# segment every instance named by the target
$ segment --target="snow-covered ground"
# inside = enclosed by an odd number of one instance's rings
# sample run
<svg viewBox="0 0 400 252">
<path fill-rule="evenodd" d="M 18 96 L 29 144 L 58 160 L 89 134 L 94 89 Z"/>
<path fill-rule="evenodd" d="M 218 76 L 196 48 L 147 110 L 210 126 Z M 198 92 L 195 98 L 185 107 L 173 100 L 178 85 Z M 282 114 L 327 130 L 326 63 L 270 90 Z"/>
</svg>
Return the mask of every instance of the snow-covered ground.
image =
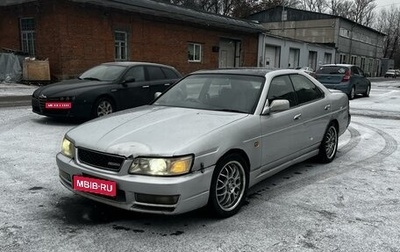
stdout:
<svg viewBox="0 0 400 252">
<path fill-rule="evenodd" d="M 54 120 L 34 114 L 29 106 L 0 108 L 0 251 L 188 251 L 347 251 L 375 251 L 384 252 L 400 251 L 400 147 L 399 115 L 400 111 L 400 80 L 374 82 L 370 98 L 356 98 L 349 103 L 354 113 L 348 131 L 340 137 L 339 150 L 336 158 L 331 164 L 320 164 L 313 162 L 305 162 L 287 169 L 266 180 L 250 190 L 247 203 L 236 216 L 218 221 L 201 210 L 178 216 L 158 216 L 133 213 L 101 205 L 73 194 L 59 183 L 55 155 L 59 151 L 63 134 L 77 124 Z M 11 94 L 25 94 L 23 89 Z"/>
<path fill-rule="evenodd" d="M 38 87 L 39 86 L 33 85 L 29 85 L 14 83 L 0 83 L 0 97 L 5 96 L 21 96 L 32 95 L 32 94 Z"/>
</svg>

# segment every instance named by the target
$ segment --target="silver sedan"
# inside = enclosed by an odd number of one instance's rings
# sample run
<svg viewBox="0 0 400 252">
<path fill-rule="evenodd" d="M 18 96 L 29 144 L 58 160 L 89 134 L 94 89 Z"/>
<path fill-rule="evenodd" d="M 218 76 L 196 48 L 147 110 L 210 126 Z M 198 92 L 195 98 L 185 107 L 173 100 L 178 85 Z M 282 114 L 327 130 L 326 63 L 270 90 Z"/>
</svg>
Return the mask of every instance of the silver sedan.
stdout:
<svg viewBox="0 0 400 252">
<path fill-rule="evenodd" d="M 329 90 L 308 74 L 297 70 L 268 70 L 255 68 L 200 71 L 188 75 L 156 99 L 152 104 L 121 112 L 87 122 L 68 131 L 63 140 L 61 152 L 57 156 L 60 180 L 65 187 L 82 196 L 117 207 L 133 211 L 164 214 L 177 214 L 208 206 L 217 216 L 228 217 L 238 212 L 245 199 L 248 188 L 268 177 L 294 164 L 316 156 L 322 162 L 331 162 L 336 155 L 339 136 L 347 130 L 350 120 L 348 96 L 339 91 Z"/>
</svg>

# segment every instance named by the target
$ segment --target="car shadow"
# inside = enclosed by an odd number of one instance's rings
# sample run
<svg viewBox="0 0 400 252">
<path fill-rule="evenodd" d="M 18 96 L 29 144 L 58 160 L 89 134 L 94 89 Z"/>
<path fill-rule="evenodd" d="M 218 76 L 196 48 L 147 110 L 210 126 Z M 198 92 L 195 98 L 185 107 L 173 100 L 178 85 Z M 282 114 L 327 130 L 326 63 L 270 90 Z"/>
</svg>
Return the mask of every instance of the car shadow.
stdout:
<svg viewBox="0 0 400 252">
<path fill-rule="evenodd" d="M 39 124 L 53 126 L 76 126 L 81 124 L 87 121 L 88 120 L 78 119 L 59 118 L 44 117 L 40 117 L 40 118 L 31 119 L 35 122 Z"/>
<path fill-rule="evenodd" d="M 114 230 L 129 231 L 136 233 L 151 233 L 152 235 L 169 236 L 183 235 L 189 226 L 199 226 L 204 227 L 209 223 L 213 223 L 218 219 L 211 214 L 206 207 L 179 215 L 165 215 L 141 213 L 125 210 L 110 206 L 84 198 L 78 195 L 72 195 L 67 197 L 61 197 L 56 204 L 56 209 L 61 210 L 53 212 L 53 218 L 61 219 L 66 225 L 78 228 L 83 226 L 108 225 Z"/>
</svg>

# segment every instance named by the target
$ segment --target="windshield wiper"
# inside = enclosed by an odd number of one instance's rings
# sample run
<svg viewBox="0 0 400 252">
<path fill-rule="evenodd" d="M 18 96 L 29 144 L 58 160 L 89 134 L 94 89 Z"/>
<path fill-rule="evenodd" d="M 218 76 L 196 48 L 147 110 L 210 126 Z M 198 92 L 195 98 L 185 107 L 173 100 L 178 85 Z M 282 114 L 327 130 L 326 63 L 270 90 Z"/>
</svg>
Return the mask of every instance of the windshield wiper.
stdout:
<svg viewBox="0 0 400 252">
<path fill-rule="evenodd" d="M 100 79 L 93 77 L 86 77 L 82 79 L 85 80 L 89 80 L 100 81 Z"/>
<path fill-rule="evenodd" d="M 246 111 L 232 109 L 215 109 L 218 111 L 230 112 L 241 113 L 249 113 Z"/>
</svg>

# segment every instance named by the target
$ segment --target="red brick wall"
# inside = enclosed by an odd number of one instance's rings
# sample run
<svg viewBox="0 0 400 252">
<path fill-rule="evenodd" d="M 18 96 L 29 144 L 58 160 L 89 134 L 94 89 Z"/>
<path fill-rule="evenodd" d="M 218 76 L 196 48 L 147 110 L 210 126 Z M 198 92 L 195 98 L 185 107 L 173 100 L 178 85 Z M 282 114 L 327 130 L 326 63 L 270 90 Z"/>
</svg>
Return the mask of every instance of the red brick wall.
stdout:
<svg viewBox="0 0 400 252">
<path fill-rule="evenodd" d="M 155 17 L 149 17 L 90 5 L 76 4 L 61 0 L 43 0 L 37 5 L 31 4 L 15 7 L 0 9 L 0 16 L 4 17 L 0 20 L 0 47 L 16 48 L 20 50 L 19 17 L 35 17 L 36 23 L 36 51 L 37 57 L 49 59 L 52 75 L 63 79 L 75 76 L 90 67 L 103 62 L 114 61 L 114 30 L 122 30 L 128 32 L 128 39 L 129 61 L 148 61 L 172 65 L 185 74 L 198 69 L 210 69 L 218 67 L 218 52 L 212 52 L 212 46 L 218 46 L 220 37 L 240 39 L 242 43 L 242 56 L 243 66 L 257 66 L 257 34 L 243 34 L 196 27 L 191 25 L 163 20 L 159 20 Z M 203 47 L 202 63 L 190 63 L 187 59 L 187 50 L 188 42 L 200 43 Z"/>
</svg>

